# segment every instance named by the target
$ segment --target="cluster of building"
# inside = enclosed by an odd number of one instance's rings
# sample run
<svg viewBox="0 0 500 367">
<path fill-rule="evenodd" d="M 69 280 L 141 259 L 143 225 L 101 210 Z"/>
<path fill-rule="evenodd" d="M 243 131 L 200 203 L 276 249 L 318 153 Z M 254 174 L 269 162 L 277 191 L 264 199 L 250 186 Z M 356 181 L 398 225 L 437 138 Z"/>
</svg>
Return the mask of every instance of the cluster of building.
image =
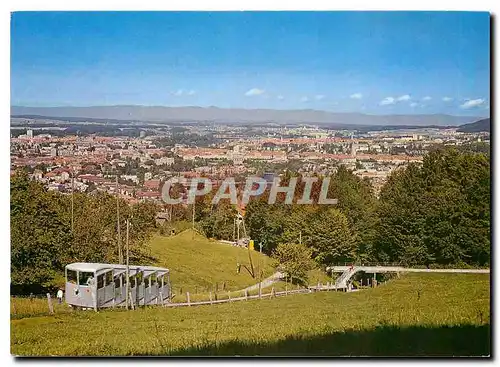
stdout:
<svg viewBox="0 0 500 367">
<path fill-rule="evenodd" d="M 377 194 L 392 171 L 411 162 L 422 162 L 424 154 L 438 144 L 459 145 L 479 141 L 489 141 L 489 133 L 461 133 L 454 129 L 387 130 L 362 133 L 351 131 L 322 129 L 316 126 L 304 126 L 291 129 L 284 127 L 245 128 L 232 126 L 194 125 L 183 128 L 192 136 L 204 136 L 210 133 L 213 141 L 201 147 L 196 142 L 165 143 L 164 138 L 173 135 L 161 129 L 156 135 L 154 129 L 150 129 L 147 134 L 142 131 L 135 137 L 125 136 L 74 135 L 52 136 L 44 131 L 27 130 L 26 134 L 11 138 L 11 173 L 21 167 L 26 167 L 34 179 L 44 183 L 49 189 L 64 192 L 78 191 L 93 192 L 102 191 L 117 195 L 130 202 L 149 200 L 161 202 L 161 191 L 162 183 L 174 176 L 192 177 L 203 176 L 217 180 L 230 176 L 259 175 L 265 171 L 278 175 L 287 169 L 299 171 L 304 175 L 319 174 L 326 175 L 334 173 L 340 165 L 344 165 L 358 176 L 370 180 Z"/>
</svg>

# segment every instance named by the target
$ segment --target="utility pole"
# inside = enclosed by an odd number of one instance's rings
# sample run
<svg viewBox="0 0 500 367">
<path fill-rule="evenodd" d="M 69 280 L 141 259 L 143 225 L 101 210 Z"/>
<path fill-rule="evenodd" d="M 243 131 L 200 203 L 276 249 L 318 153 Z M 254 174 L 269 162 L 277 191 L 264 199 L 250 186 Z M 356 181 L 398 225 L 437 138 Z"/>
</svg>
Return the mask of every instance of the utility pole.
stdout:
<svg viewBox="0 0 500 367">
<path fill-rule="evenodd" d="M 195 197 L 193 202 L 192 215 L 192 232 L 193 232 L 192 234 L 194 240 L 195 228 L 195 203 L 196 197 Z"/>
<path fill-rule="evenodd" d="M 71 195 L 71 231 L 73 235 L 74 233 L 74 172 L 72 167 L 71 170 L 71 184 L 72 188 Z"/>
<path fill-rule="evenodd" d="M 117 218 L 117 238 L 118 252 L 119 264 L 123 264 L 123 258 L 121 244 L 121 239 L 120 222 L 119 205 L 118 184 L 118 176 L 116 176 L 116 198 Z"/>
<path fill-rule="evenodd" d="M 129 220 L 127 217 L 126 226 L 126 278 L 127 276 L 126 283 L 126 309 L 130 308 L 129 307 L 129 303 L 130 299 L 129 300 L 130 285 L 129 264 Z"/>
<path fill-rule="evenodd" d="M 233 241 L 236 241 L 236 218 L 233 218 Z"/>
<path fill-rule="evenodd" d="M 237 220 L 237 243 L 239 247 L 240 233 L 240 223 L 239 214 L 236 220 Z"/>
</svg>

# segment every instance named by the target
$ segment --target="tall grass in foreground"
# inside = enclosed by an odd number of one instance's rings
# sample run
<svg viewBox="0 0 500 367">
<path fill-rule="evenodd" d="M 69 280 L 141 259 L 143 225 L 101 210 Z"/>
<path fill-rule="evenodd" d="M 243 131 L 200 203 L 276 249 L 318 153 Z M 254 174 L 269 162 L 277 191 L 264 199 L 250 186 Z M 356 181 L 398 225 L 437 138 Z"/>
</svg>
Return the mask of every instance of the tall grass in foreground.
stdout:
<svg viewBox="0 0 500 367">
<path fill-rule="evenodd" d="M 10 304 L 10 314 L 12 319 L 17 319 L 35 316 L 40 316 L 49 315 L 49 309 L 48 302 L 47 298 L 38 298 L 16 297 L 11 297 Z M 68 313 L 72 311 L 72 310 L 66 303 L 58 304 L 57 299 L 52 298 L 52 302 L 55 314 L 59 314 Z"/>
<path fill-rule="evenodd" d="M 130 311 L 75 312 L 48 316 L 11 320 L 11 353 L 19 355 L 274 355 L 476 355 L 490 354 L 490 341 L 489 276 L 481 274 L 409 274 L 376 288 L 350 293 L 325 292 L 243 302 L 173 309 L 165 308 L 149 308 Z"/>
</svg>

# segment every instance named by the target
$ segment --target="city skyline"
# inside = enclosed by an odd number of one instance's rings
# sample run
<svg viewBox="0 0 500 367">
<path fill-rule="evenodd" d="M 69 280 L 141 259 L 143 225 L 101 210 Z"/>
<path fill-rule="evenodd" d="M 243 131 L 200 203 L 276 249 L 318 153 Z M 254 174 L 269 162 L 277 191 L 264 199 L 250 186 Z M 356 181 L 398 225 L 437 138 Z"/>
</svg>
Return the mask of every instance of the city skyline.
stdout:
<svg viewBox="0 0 500 367">
<path fill-rule="evenodd" d="M 171 12 L 18 12 L 11 15 L 11 104 L 29 106 L 153 105 L 168 106 L 216 106 L 221 108 L 310 109 L 337 112 L 354 112 L 370 114 L 442 114 L 473 116 L 489 116 L 490 72 L 489 60 L 490 26 L 489 13 L 482 12 Z"/>
</svg>

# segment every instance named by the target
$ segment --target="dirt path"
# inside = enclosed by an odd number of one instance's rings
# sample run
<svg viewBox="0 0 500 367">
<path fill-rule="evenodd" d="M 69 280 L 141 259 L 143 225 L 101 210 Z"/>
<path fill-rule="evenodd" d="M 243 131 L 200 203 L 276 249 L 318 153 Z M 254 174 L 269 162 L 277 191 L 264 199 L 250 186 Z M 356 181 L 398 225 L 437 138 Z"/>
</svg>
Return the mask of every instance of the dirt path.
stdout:
<svg viewBox="0 0 500 367">
<path fill-rule="evenodd" d="M 283 278 L 284 278 L 284 274 L 278 271 L 269 277 L 263 280 L 259 283 L 253 285 L 241 290 L 241 291 L 245 291 L 245 290 L 249 291 L 256 290 L 259 288 L 259 284 L 261 284 L 261 288 L 265 288 L 270 286 Z"/>
</svg>

